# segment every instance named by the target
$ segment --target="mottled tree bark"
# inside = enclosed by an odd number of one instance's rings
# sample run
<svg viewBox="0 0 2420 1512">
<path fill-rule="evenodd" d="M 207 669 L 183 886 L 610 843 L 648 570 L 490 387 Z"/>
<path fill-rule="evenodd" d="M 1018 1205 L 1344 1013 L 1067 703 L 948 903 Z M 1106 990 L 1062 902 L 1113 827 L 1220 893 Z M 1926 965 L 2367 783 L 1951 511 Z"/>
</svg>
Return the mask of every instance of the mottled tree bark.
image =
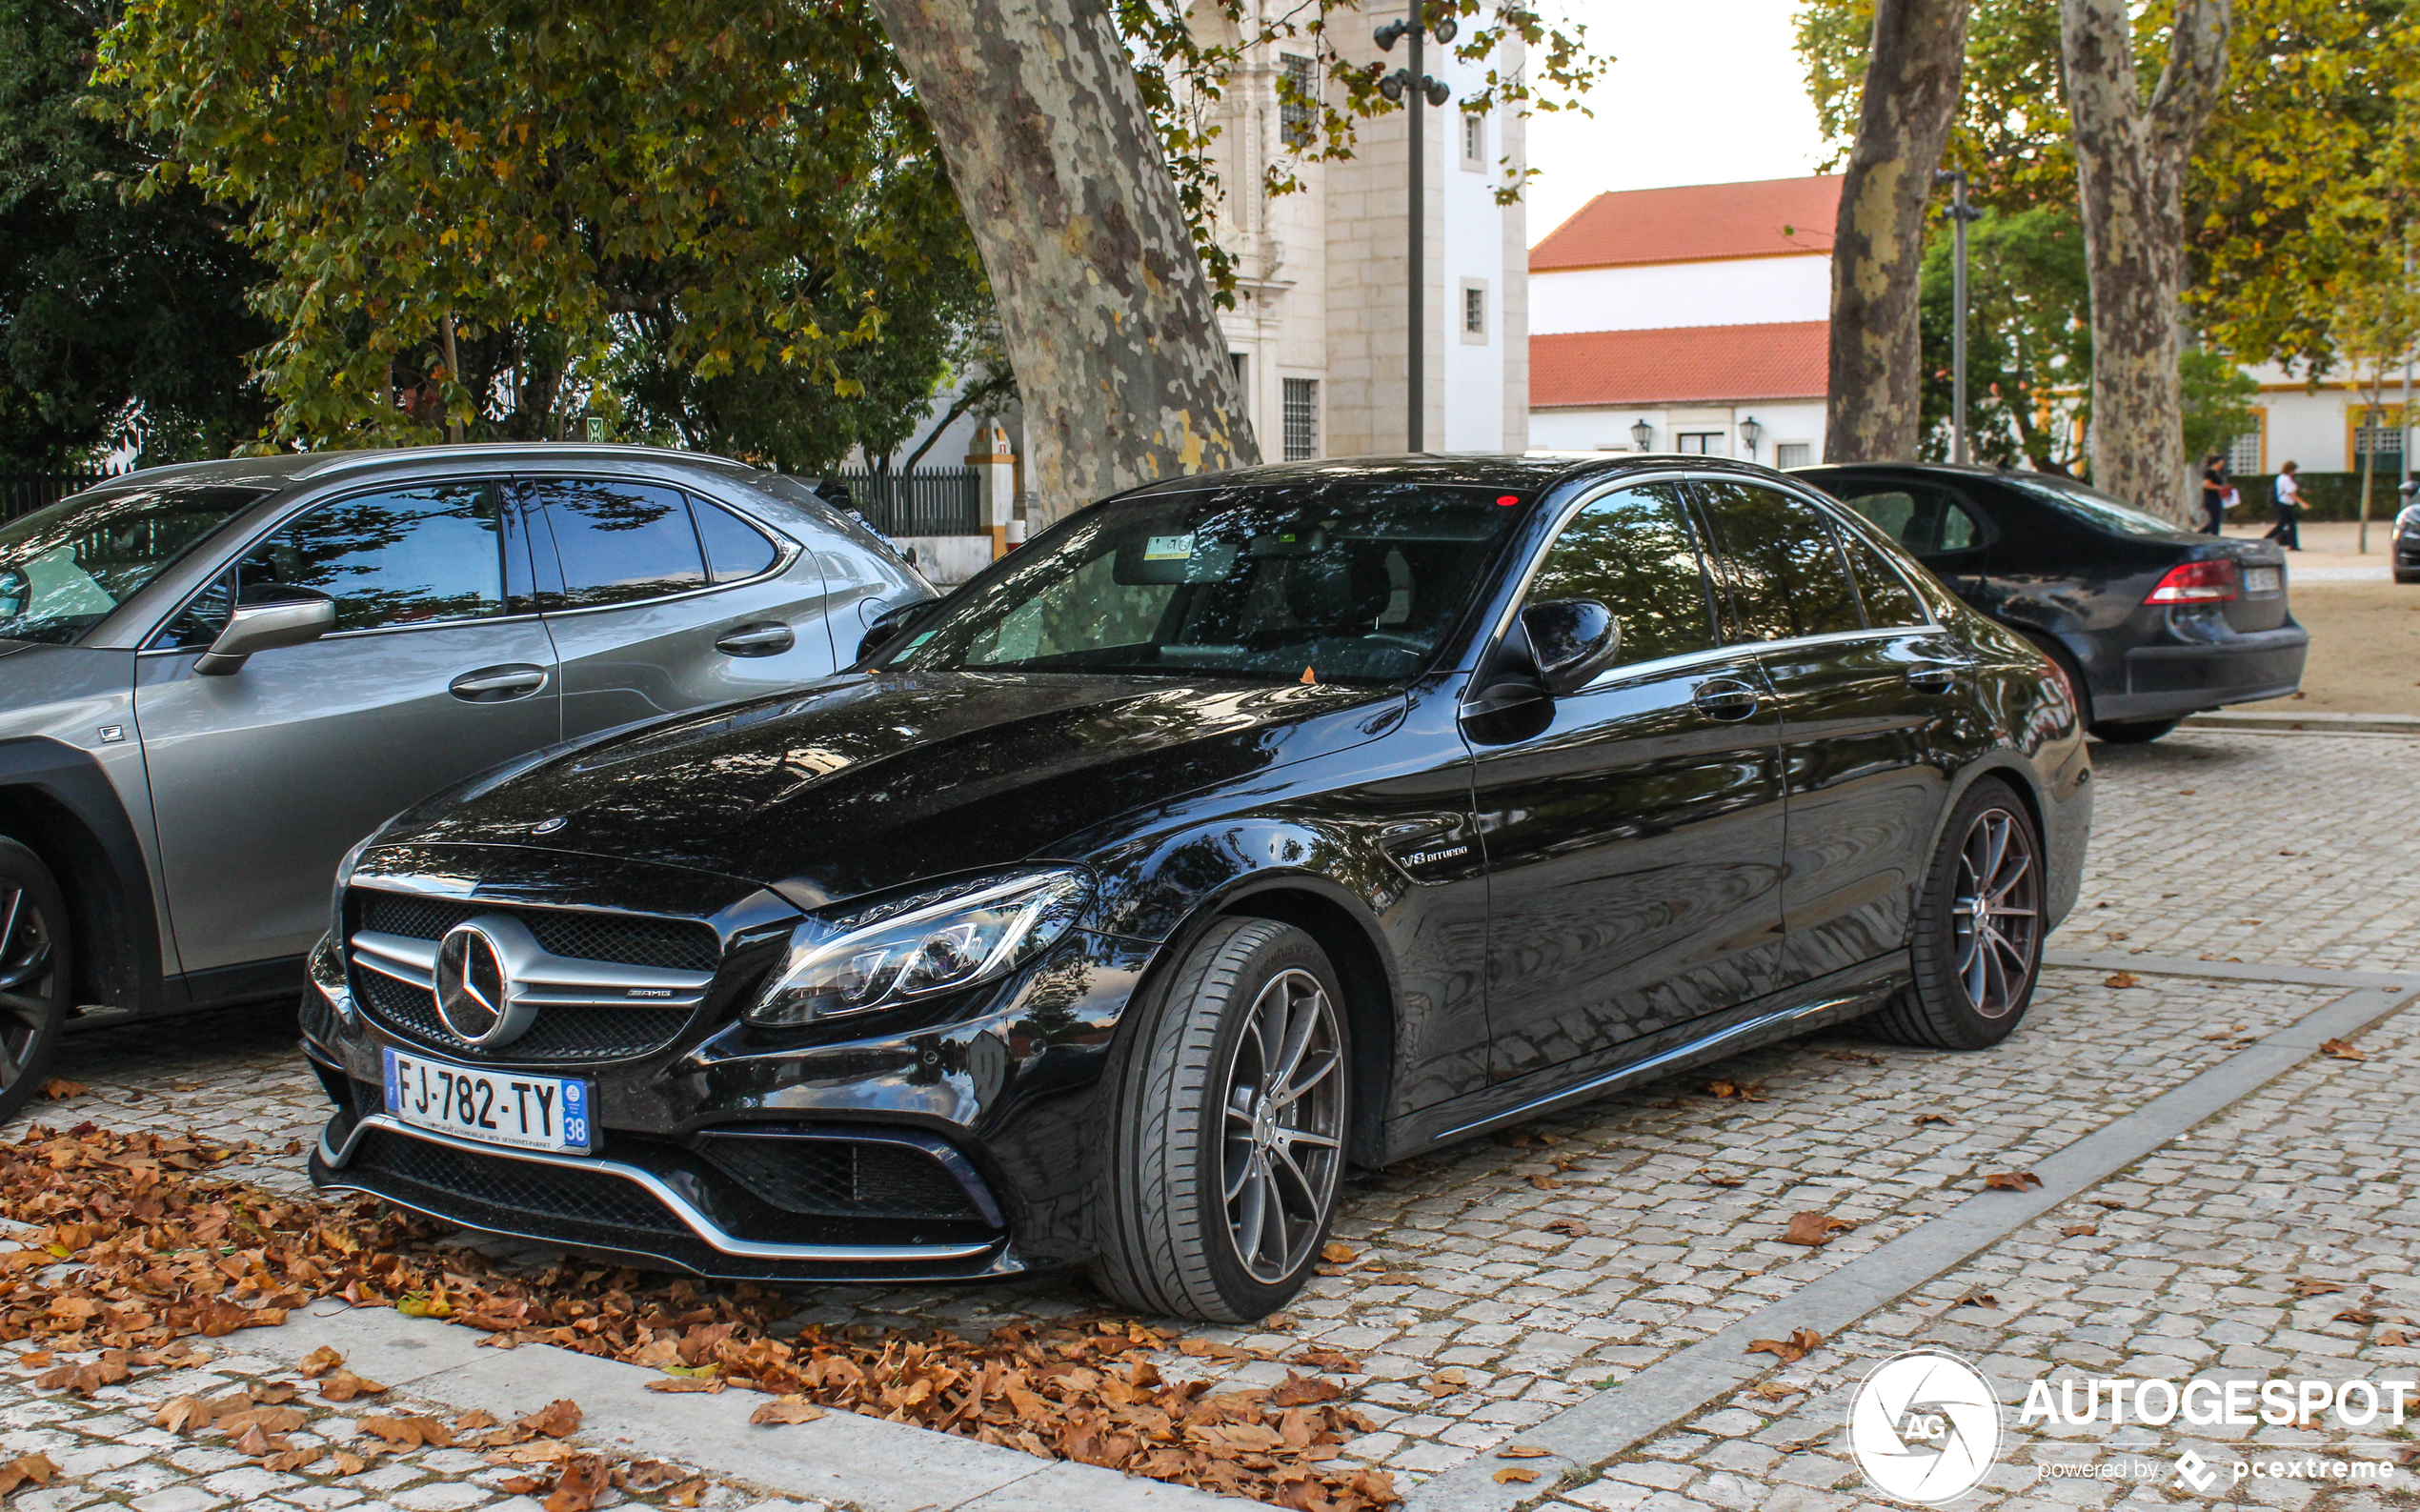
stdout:
<svg viewBox="0 0 2420 1512">
<path fill-rule="evenodd" d="M 1924 211 L 1959 102 L 1969 0 L 1878 0 L 1856 138 L 1843 181 L 1833 245 L 1825 461 L 1840 463 L 1913 459 L 1917 451 L 1920 419 L 1919 285 Z"/>
<path fill-rule="evenodd" d="M 2096 487 L 2185 524 L 2195 523 L 2194 470 L 2183 449 L 2179 319 L 2185 263 L 2181 190 L 2190 152 L 2220 91 L 2231 21 L 2230 0 L 2180 0 L 2166 66 L 2147 106 L 2138 89 L 2127 0 L 2062 0 L 2062 47 L 2086 235 L 2094 344 L 2088 454 Z"/>
<path fill-rule="evenodd" d="M 1026 419 L 1028 478 L 1048 521 L 1107 494 L 1161 477 L 1258 461 L 1208 285 L 1149 115 L 1106 8 L 1096 0 L 875 0 L 875 7 L 932 123 L 991 282 Z"/>
</svg>

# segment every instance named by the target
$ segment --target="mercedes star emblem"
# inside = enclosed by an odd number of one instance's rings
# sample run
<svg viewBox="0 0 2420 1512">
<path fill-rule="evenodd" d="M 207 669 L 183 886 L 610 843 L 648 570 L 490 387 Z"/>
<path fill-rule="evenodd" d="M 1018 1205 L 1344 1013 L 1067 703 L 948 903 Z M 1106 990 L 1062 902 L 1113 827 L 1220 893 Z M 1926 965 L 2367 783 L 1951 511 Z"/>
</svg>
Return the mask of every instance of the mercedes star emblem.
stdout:
<svg viewBox="0 0 2420 1512">
<path fill-rule="evenodd" d="M 434 974 L 436 1003 L 440 1018 L 454 1036 L 469 1044 L 485 1047 L 502 1043 L 516 1037 L 527 1024 L 513 1020 L 526 1017 L 506 1012 L 511 985 L 496 940 L 474 920 L 454 926 L 440 939 Z"/>
</svg>

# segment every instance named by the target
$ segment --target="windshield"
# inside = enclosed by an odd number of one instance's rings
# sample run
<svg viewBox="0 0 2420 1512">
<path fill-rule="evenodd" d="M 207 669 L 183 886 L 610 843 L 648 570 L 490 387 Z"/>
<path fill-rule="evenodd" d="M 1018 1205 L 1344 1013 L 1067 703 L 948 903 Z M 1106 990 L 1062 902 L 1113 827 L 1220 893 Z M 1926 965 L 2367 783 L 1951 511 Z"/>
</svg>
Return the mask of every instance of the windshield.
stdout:
<svg viewBox="0 0 2420 1512">
<path fill-rule="evenodd" d="M 2165 520 L 2079 484 L 2002 474 L 2002 480 L 2091 526 L 2137 536 L 2173 536 L 2188 534 L 2177 522 Z"/>
<path fill-rule="evenodd" d="M 1233 676 L 1289 681 L 1389 682 L 1425 668 L 1474 593 L 1498 543 L 1520 518 L 1519 497 L 1484 489 L 1417 484 L 1311 484 L 1204 491 L 1111 505 L 1089 513 L 1013 557 L 1009 571 L 963 595 L 885 663 L 922 670 L 988 670 Z"/>
<path fill-rule="evenodd" d="M 76 495 L 0 528 L 0 638 L 68 644 L 136 593 L 185 552 L 269 491 L 260 488 L 166 482 L 144 489 Z"/>
</svg>

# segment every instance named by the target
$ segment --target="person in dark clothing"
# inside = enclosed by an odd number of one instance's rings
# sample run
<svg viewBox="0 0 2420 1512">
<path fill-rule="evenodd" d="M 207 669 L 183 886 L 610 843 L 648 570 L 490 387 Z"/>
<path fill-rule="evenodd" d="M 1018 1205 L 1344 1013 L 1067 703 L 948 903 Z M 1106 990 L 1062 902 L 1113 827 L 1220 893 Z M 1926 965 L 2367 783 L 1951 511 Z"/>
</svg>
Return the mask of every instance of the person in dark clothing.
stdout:
<svg viewBox="0 0 2420 1512">
<path fill-rule="evenodd" d="M 2207 457 L 2202 475 L 2202 507 L 2206 521 L 2203 534 L 2221 535 L 2230 488 L 2226 462 L 2222 455 L 2214 454 Z"/>
</svg>

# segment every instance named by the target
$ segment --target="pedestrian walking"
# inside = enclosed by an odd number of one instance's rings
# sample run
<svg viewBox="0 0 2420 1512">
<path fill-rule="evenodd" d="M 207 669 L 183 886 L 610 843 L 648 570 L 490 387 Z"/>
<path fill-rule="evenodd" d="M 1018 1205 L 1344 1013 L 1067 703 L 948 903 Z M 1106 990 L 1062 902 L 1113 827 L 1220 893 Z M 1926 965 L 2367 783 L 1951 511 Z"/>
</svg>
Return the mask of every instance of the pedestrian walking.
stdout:
<svg viewBox="0 0 2420 1512">
<path fill-rule="evenodd" d="M 2298 519 L 2305 508 L 2297 476 L 2298 463 L 2289 459 L 2282 466 L 2274 483 L 2274 497 L 2276 523 L 2265 537 L 2277 541 L 2287 550 L 2299 552 Z"/>
<path fill-rule="evenodd" d="M 2212 453 L 2206 460 L 2202 477 L 2202 506 L 2206 520 L 2203 534 L 2221 535 L 2225 515 L 2232 491 L 2224 455 Z"/>
</svg>

